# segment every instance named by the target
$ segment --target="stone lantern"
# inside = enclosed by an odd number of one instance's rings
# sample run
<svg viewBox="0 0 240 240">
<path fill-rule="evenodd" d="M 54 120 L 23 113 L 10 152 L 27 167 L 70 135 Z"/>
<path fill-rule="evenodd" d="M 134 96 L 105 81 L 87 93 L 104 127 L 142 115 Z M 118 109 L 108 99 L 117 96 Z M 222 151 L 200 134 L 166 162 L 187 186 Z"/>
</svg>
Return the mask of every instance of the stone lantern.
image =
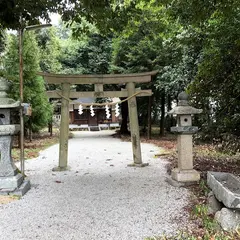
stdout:
<svg viewBox="0 0 240 240">
<path fill-rule="evenodd" d="M 8 83 L 5 79 L 0 77 L 0 194 L 6 194 L 23 195 L 30 187 L 30 183 L 28 180 L 24 180 L 23 174 L 20 174 L 12 159 L 11 155 L 13 135 L 19 132 L 21 126 L 14 124 L 10 124 L 10 110 L 20 108 L 20 102 L 12 99 L 8 98 L 6 92 L 8 88 Z"/>
<path fill-rule="evenodd" d="M 174 132 L 178 134 L 177 138 L 178 168 L 173 169 L 171 175 L 173 180 L 184 183 L 195 182 L 200 180 L 200 175 L 197 171 L 193 169 L 193 155 L 192 150 L 193 146 L 192 139 L 192 135 L 198 131 L 198 127 L 192 125 L 192 115 L 201 113 L 203 109 L 197 109 L 193 107 L 189 106 L 188 100 L 188 96 L 185 92 L 181 92 L 178 96 L 178 105 L 167 114 L 176 115 L 177 119 L 177 126 L 171 128 L 171 132 Z"/>
</svg>

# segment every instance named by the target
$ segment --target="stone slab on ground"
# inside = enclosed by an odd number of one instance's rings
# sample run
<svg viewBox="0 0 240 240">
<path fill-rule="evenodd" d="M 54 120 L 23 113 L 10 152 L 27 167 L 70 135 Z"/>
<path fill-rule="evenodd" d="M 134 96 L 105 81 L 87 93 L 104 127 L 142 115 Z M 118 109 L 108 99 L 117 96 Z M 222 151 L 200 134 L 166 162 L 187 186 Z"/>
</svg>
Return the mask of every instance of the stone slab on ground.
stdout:
<svg viewBox="0 0 240 240">
<path fill-rule="evenodd" d="M 220 212 L 219 210 L 215 215 L 215 220 L 220 224 L 223 229 L 223 230 L 228 231 L 233 231 L 240 227 L 240 210 L 235 210 L 226 208 L 222 208 Z"/>
<path fill-rule="evenodd" d="M 240 209 L 240 183 L 239 179 L 234 176 L 233 174 L 222 172 L 208 172 L 207 175 L 207 183 L 212 190 L 217 199 L 221 202 L 227 207 L 229 208 Z"/>
<path fill-rule="evenodd" d="M 24 180 L 19 188 L 15 189 L 16 190 L 9 194 L 10 195 L 22 196 L 24 195 L 31 189 L 31 185 L 29 179 L 24 179 Z"/>
<path fill-rule="evenodd" d="M 21 197 L 22 196 L 28 192 L 29 189 L 30 191 L 31 185 L 29 179 L 24 179 L 19 187 L 15 188 L 7 189 L 1 189 L 0 191 L 0 195 L 4 195 L 15 196 Z"/>
<path fill-rule="evenodd" d="M 200 178 L 200 174 L 195 170 L 193 169 L 187 170 L 183 170 L 178 168 L 174 168 L 171 172 L 171 177 L 172 175 L 173 180 L 175 180 L 179 182 L 187 182 L 185 183 L 189 182 L 191 183 L 194 182 L 199 182 Z"/>
<path fill-rule="evenodd" d="M 15 189 L 19 187 L 22 183 L 23 182 L 23 178 L 22 174 L 19 174 L 18 172 L 18 174 L 14 176 L 0 177 L 0 190 L 5 189 Z"/>
<path fill-rule="evenodd" d="M 165 179 L 166 182 L 175 187 L 187 187 L 192 185 L 199 184 L 196 182 L 181 182 L 174 180 L 171 176 L 167 176 Z"/>
<path fill-rule="evenodd" d="M 209 192 L 207 200 L 208 210 L 208 214 L 212 214 L 214 215 L 224 207 L 223 203 L 219 202 L 216 198 L 213 192 L 211 192 L 213 191 Z"/>
<path fill-rule="evenodd" d="M 143 168 L 127 167 L 127 164 L 132 163 L 132 146 L 130 142 L 124 142 L 110 136 L 114 131 L 103 131 L 97 132 L 84 131 L 73 133 L 75 137 L 69 140 L 69 162 L 70 170 L 63 172 L 52 172 L 53 168 L 58 165 L 58 145 L 53 146 L 42 152 L 37 159 L 25 161 L 25 171 L 31 182 L 31 189 L 19 200 L 8 204 L 0 205 L 0 223 L 1 240 L 31 240 L 35 239 L 46 240 L 101 240 L 141 240 L 146 237 L 177 233 L 178 229 L 188 224 L 188 214 L 185 209 L 187 205 L 190 194 L 186 188 L 174 188 L 164 181 L 167 175 L 165 166 L 168 162 L 163 159 L 155 158 L 154 155 L 159 152 L 159 148 L 151 144 L 141 144 L 143 161 L 148 162 L 149 166 Z"/>
</svg>

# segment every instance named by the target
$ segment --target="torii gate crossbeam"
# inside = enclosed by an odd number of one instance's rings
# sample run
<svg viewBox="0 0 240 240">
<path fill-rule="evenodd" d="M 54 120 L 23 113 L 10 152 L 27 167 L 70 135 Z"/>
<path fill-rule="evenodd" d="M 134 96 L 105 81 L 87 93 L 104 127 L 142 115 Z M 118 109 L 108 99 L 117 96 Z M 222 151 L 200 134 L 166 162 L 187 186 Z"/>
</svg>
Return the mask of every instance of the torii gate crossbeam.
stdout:
<svg viewBox="0 0 240 240">
<path fill-rule="evenodd" d="M 52 84 L 61 84 L 63 90 L 59 91 L 48 91 L 48 98 L 61 98 L 61 119 L 60 132 L 59 155 L 59 165 L 52 170 L 59 171 L 63 171 L 68 169 L 68 147 L 69 125 L 69 99 L 74 98 L 87 97 L 92 96 L 97 98 L 112 97 L 128 97 L 133 96 L 128 101 L 131 136 L 133 155 L 133 164 L 129 164 L 129 166 L 138 166 L 142 167 L 149 164 L 142 162 L 139 128 L 138 118 L 136 97 L 135 93 L 139 92 L 138 96 L 152 96 L 152 90 L 145 90 L 135 89 L 135 83 L 143 83 L 150 82 L 152 77 L 157 74 L 157 70 L 152 72 L 134 74 L 119 74 L 97 75 L 77 75 L 55 74 L 44 73 L 40 72 L 39 75 L 43 76 L 47 83 Z M 70 92 L 70 84 L 94 84 L 95 88 L 95 92 Z M 104 92 L 103 87 L 104 84 L 127 84 L 127 90 L 117 91 L 108 91 Z"/>
</svg>

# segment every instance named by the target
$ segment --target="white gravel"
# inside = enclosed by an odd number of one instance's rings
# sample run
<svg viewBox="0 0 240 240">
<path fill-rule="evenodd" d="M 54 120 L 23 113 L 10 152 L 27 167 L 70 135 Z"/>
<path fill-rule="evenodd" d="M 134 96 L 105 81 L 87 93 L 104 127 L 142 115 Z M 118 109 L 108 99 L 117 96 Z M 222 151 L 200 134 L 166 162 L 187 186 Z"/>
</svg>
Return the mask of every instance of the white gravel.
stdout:
<svg viewBox="0 0 240 240">
<path fill-rule="evenodd" d="M 128 163 L 132 163 L 132 156 L 131 143 L 123 142 L 110 136 L 109 131 L 89 132 L 77 132 L 74 138 L 69 140 L 69 165 L 72 170 L 65 172 L 52 172 L 52 168 L 58 165 L 58 145 L 53 146 L 42 152 L 37 159 L 26 161 L 26 173 L 29 177 L 32 185 L 31 190 L 19 200 L 5 205 L 0 205 L 0 240 L 26 240 L 31 239 L 62 240 L 96 240 L 100 239 L 109 240 L 136 240 L 151 236 L 158 236 L 164 233 L 169 234 L 175 233 L 181 224 L 185 224 L 188 216 L 184 208 L 188 201 L 189 193 L 187 189 L 173 187 L 164 181 L 167 174 L 165 169 L 166 161 L 158 158 L 154 158 L 154 154 L 159 152 L 159 148 L 150 144 L 142 144 L 142 153 L 144 162 L 149 162 L 150 166 L 143 168 L 126 167 Z"/>
</svg>

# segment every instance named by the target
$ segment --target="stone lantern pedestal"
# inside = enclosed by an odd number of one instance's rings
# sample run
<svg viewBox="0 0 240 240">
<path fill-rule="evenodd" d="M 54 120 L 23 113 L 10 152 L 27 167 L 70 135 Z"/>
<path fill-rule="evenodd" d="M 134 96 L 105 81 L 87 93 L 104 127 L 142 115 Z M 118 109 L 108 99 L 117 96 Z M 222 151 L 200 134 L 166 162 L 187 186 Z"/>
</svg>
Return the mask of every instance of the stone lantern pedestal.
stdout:
<svg viewBox="0 0 240 240">
<path fill-rule="evenodd" d="M 22 195 L 30 189 L 30 184 L 29 180 L 24 179 L 24 175 L 20 174 L 12 159 L 11 153 L 12 147 L 12 136 L 20 131 L 20 126 L 18 125 L 10 124 L 10 110 L 15 108 L 20 108 L 20 102 L 15 102 L 13 99 L 7 98 L 6 90 L 8 89 L 8 85 L 6 80 L 0 77 L 0 194 L 7 194 Z"/>
<path fill-rule="evenodd" d="M 200 180 L 200 175 L 197 171 L 193 169 L 193 154 L 192 150 L 193 146 L 192 139 L 192 135 L 198 131 L 198 127 L 192 126 L 192 115 L 201 113 L 202 111 L 201 109 L 197 109 L 189 106 L 188 102 L 188 98 L 187 93 L 183 92 L 178 95 L 178 105 L 167 114 L 172 114 L 177 116 L 177 126 L 171 128 L 171 132 L 174 132 L 178 134 L 177 138 L 178 168 L 173 169 L 171 175 L 172 179 L 180 183 L 189 183 L 196 182 Z"/>
</svg>

